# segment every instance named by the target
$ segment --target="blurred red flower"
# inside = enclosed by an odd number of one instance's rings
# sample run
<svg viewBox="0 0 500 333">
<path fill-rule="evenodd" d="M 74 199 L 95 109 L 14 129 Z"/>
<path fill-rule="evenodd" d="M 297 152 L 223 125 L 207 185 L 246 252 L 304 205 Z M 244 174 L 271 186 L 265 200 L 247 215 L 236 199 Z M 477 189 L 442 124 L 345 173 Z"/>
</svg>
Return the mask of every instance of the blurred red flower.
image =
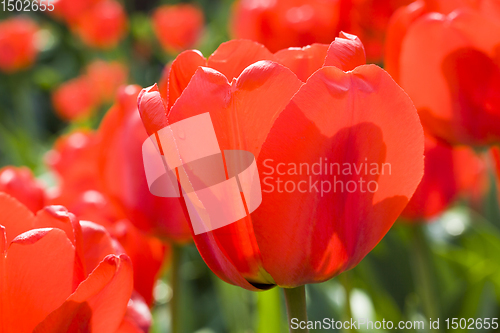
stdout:
<svg viewBox="0 0 500 333">
<path fill-rule="evenodd" d="M 404 221 L 411 222 L 425 222 L 438 215 L 447 209 L 460 194 L 467 194 L 481 185 L 480 181 L 484 171 L 484 166 L 481 160 L 471 148 L 465 146 L 457 147 L 453 147 L 448 144 L 435 139 L 426 135 L 425 148 L 425 162 L 424 175 L 418 187 L 410 201 L 401 215 Z"/>
<path fill-rule="evenodd" d="M 126 67 L 122 64 L 118 62 L 107 62 L 100 60 L 95 60 L 87 66 L 84 73 L 78 77 L 64 83 L 56 89 L 52 96 L 52 100 L 55 110 L 60 117 L 68 121 L 78 121 L 92 116 L 94 111 L 102 104 L 113 100 L 119 87 L 126 82 L 128 74 Z"/>
<path fill-rule="evenodd" d="M 153 13 L 152 20 L 154 31 L 163 48 L 168 52 L 175 53 L 185 50 L 194 46 L 198 41 L 202 32 L 204 24 L 204 18 L 202 10 L 196 6 L 188 4 L 181 4 L 177 5 L 166 5 L 158 7 Z"/>
<path fill-rule="evenodd" d="M 112 0 L 104 0 L 98 2 L 87 10 L 81 13 L 77 18 L 74 23 L 70 23 L 72 28 L 85 44 L 92 47 L 104 49 L 109 49 L 115 47 L 124 36 L 127 29 L 127 19 L 125 11 L 123 7 L 119 2 Z"/>
<path fill-rule="evenodd" d="M 97 169 L 96 154 L 97 145 L 95 137 L 95 133 L 89 130 L 78 130 L 59 137 L 54 144 L 53 149 L 48 152 L 45 157 L 45 161 L 48 167 L 57 174 L 60 187 L 64 188 L 64 193 L 68 190 L 72 190 L 76 192 L 83 192 L 92 189 L 98 188 L 98 182 L 94 175 Z M 67 207 L 66 203 L 62 204 Z"/>
<path fill-rule="evenodd" d="M 113 101 L 120 86 L 126 83 L 128 72 L 127 68 L 122 63 L 116 62 L 107 62 L 100 60 L 96 60 L 88 65 L 86 68 L 86 74 L 94 90 L 99 96 L 99 100 L 102 102 L 108 102 Z"/>
<path fill-rule="evenodd" d="M 349 11 L 344 11 L 342 1 L 338 0 L 325 1 L 321 0 L 308 1 L 302 0 L 295 0 L 291 1 L 285 0 L 241 0 L 234 4 L 233 16 L 231 20 L 231 27 L 233 35 L 237 38 L 251 39 L 263 44 L 273 52 L 290 47 L 299 47 L 317 43 L 330 43 L 339 33 L 345 15 Z"/>
<path fill-rule="evenodd" d="M 18 201 L 4 193 L 0 193 L 0 209 L 2 213 L 0 217 L 0 274 L 0 289 L 1 299 L 0 326 L 3 332 L 41 332 L 70 331 L 78 329 L 85 329 L 94 332 L 116 332 L 124 318 L 133 287 L 132 264 L 126 255 L 103 253 L 91 253 L 85 247 L 85 229 L 71 213 L 59 206 L 48 206 L 35 215 Z M 92 252 L 103 243 L 93 243 Z"/>
<path fill-rule="evenodd" d="M 288 68 L 275 62 L 258 60 L 277 58 L 263 46 L 250 41 L 238 40 L 225 43 L 206 60 L 198 53 L 187 51 L 178 56 L 170 67 L 167 94 L 164 101 L 156 86 L 144 89 L 139 97 L 139 110 L 148 134 L 152 135 L 163 127 L 202 113 L 209 112 L 221 150 L 247 150 L 255 156 L 259 167 L 270 161 L 288 164 L 305 163 L 311 165 L 320 161 L 357 164 L 368 160 L 377 163 L 391 163 L 391 174 L 367 175 L 366 181 L 377 181 L 379 185 L 377 193 L 332 191 L 323 194 L 298 191 L 263 191 L 262 205 L 250 215 L 236 222 L 208 232 L 194 235 L 195 243 L 208 266 L 223 280 L 250 290 L 266 289 L 275 285 L 290 287 L 324 281 L 354 266 L 380 241 L 409 201 L 422 176 L 424 138 L 416 111 L 408 97 L 386 72 L 374 65 L 366 65 L 363 47 L 359 39 L 351 35 L 343 35 L 333 42 L 321 62 L 317 59 L 322 53 L 321 48 L 305 48 L 288 55 L 290 61 L 302 58 L 301 65 L 309 71 L 318 63 L 325 64 L 304 83 Z M 331 180 L 334 176 L 314 173 L 306 176 L 315 181 Z M 301 177 L 280 172 L 283 182 L 295 181 Z M 343 182 L 359 180 L 359 175 L 338 175 Z M 264 187 L 268 170 L 265 164 L 259 175 Z"/>
<path fill-rule="evenodd" d="M 46 203 L 46 196 L 44 187 L 35 179 L 30 169 L 23 167 L 18 167 L 7 166 L 0 169 L 0 192 L 4 192 L 14 197 L 18 200 L 33 212 L 35 213 L 43 208 Z"/>
<path fill-rule="evenodd" d="M 81 14 L 89 9 L 94 5 L 103 0 L 52 0 L 50 4 L 53 4 L 53 11 L 47 11 L 47 13 L 65 21 L 65 22 L 69 24 L 74 23 L 78 19 Z"/>
<path fill-rule="evenodd" d="M 411 97 L 416 106 L 425 129 L 436 137 L 453 144 L 488 145 L 500 141 L 500 98 L 498 92 L 500 85 L 500 4 L 495 0 L 483 0 L 475 1 L 459 0 L 453 1 L 438 0 L 434 1 L 417 1 L 406 7 L 400 9 L 394 16 L 389 27 L 386 64 L 389 72 Z"/>
<path fill-rule="evenodd" d="M 95 110 L 99 102 L 92 84 L 87 76 L 81 76 L 70 80 L 64 83 L 55 90 L 52 96 L 52 103 L 58 116 L 67 121 L 78 121 L 90 117 Z"/>
<path fill-rule="evenodd" d="M 88 131 L 76 131 L 58 139 L 55 144 L 54 149 L 47 154 L 46 161 L 49 167 L 55 172 L 59 179 L 59 184 L 57 188 L 50 191 L 50 204 L 66 205 L 79 219 L 92 221 L 104 226 L 109 234 L 118 241 L 134 264 L 134 287 L 148 305 L 152 304 L 153 287 L 169 249 L 158 240 L 140 233 L 110 201 L 103 193 L 99 177 L 98 163 L 97 159 L 99 152 L 99 141 L 95 133 Z"/>
<path fill-rule="evenodd" d="M 232 14 L 231 25 L 231 31 L 234 37 L 254 40 L 263 44 L 273 52 L 290 47 L 300 47 L 316 43 L 331 43 L 341 30 L 358 36 L 364 41 L 368 60 L 378 62 L 382 60 L 383 46 L 387 25 L 392 14 L 398 7 L 408 4 L 411 0 L 316 0 L 312 1 L 300 0 L 240 0 L 235 3 Z"/>
<path fill-rule="evenodd" d="M 98 167 L 103 187 L 103 192 L 112 199 L 132 223 L 138 228 L 146 232 L 151 233 L 161 238 L 182 243 L 189 241 L 191 237 L 187 221 L 179 199 L 175 198 L 162 198 L 153 196 L 149 191 L 142 160 L 142 145 L 148 136 L 142 124 L 137 108 L 137 96 L 141 88 L 133 85 L 122 88 L 118 95 L 117 103 L 112 107 L 103 120 L 99 129 L 99 146 Z"/>
<path fill-rule="evenodd" d="M 26 17 L 14 17 L 0 21 L 0 70 L 4 72 L 11 73 L 31 66 L 34 62 L 38 52 L 35 35 L 39 30 L 38 26 L 33 20 Z"/>
</svg>

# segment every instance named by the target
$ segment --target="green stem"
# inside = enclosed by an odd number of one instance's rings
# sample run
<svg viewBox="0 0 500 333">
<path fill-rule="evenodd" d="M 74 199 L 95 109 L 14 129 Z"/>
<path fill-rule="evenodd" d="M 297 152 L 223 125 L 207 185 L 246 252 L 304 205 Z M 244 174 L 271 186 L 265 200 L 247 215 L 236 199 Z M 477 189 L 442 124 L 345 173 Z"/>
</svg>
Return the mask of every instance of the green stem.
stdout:
<svg viewBox="0 0 500 333">
<path fill-rule="evenodd" d="M 279 290 L 278 288 L 274 288 L 267 291 L 259 292 L 257 294 L 257 301 L 258 323 L 256 333 L 272 333 L 281 332 L 281 302 Z"/>
<path fill-rule="evenodd" d="M 423 231 L 423 227 L 422 223 L 418 223 L 413 226 L 413 250 L 412 248 L 413 256 L 413 273 L 416 290 L 422 303 L 424 313 L 429 318 L 435 320 L 439 318 L 438 307 L 438 303 L 436 297 L 436 291 L 433 282 L 433 270 L 428 245 Z"/>
<path fill-rule="evenodd" d="M 301 329 L 300 327 L 296 328 L 291 328 L 298 326 L 297 323 L 303 322 L 307 323 L 306 297 L 305 292 L 305 286 L 302 286 L 294 288 L 283 288 L 284 291 L 288 318 L 289 330 L 290 333 L 301 332 L 309 332 L 307 328 Z M 291 320 L 296 318 L 297 322 L 294 321 L 294 325 Z"/>
<path fill-rule="evenodd" d="M 171 327 L 171 333 L 181 333 L 181 313 L 180 309 L 181 305 L 180 303 L 181 297 L 181 283 L 180 271 L 182 252 L 182 247 L 178 245 L 173 244 L 172 248 L 171 267 L 170 282 L 172 290 L 172 297 L 170 301 Z"/>
<path fill-rule="evenodd" d="M 345 299 L 343 315 L 343 321 L 350 321 L 353 316 L 352 315 L 350 298 L 352 290 L 352 285 L 350 277 L 351 273 L 352 272 L 348 271 L 343 273 L 338 277 L 340 282 L 344 288 L 345 292 Z M 350 328 L 344 328 L 343 331 L 346 332 L 355 332 L 355 330 Z"/>
</svg>

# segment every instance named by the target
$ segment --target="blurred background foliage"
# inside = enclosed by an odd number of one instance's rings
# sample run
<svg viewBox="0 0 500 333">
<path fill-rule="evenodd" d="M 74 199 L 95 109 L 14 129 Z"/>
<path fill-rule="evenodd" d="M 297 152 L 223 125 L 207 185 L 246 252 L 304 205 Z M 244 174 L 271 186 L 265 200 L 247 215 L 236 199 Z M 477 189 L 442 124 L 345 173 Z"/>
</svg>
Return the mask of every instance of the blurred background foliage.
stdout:
<svg viewBox="0 0 500 333">
<path fill-rule="evenodd" d="M 355 268 L 325 283 L 307 286 L 308 300 L 308 312 L 310 320 L 357 318 L 363 317 L 372 320 L 424 320 L 425 299 L 421 296 L 427 293 L 443 327 L 445 318 L 500 318 L 500 215 L 495 182 L 491 174 L 490 190 L 481 207 L 471 208 L 465 203 L 458 203 L 431 223 L 421 226 L 396 223 L 379 245 Z M 96 59 L 116 60 L 125 64 L 129 70 L 128 82 L 148 86 L 159 80 L 164 66 L 176 56 L 165 53 L 159 45 L 153 33 L 150 18 L 152 10 L 161 4 L 179 3 L 175 1 L 124 0 L 129 22 L 129 32 L 116 48 L 106 51 L 88 48 L 68 30 L 65 25 L 40 12 L 23 13 L 39 23 L 43 47 L 34 65 L 29 69 L 10 74 L 0 73 L 0 167 L 7 165 L 29 166 L 41 180 L 50 181 L 42 158 L 58 136 L 80 127 L 96 128 L 111 103 L 103 104 L 93 118 L 84 121 L 68 124 L 55 115 L 51 101 L 51 93 L 62 83 L 79 75 L 87 64 Z M 287 332 L 286 317 L 282 292 L 278 288 L 260 293 L 253 293 L 222 282 L 206 266 L 194 246 L 190 244 L 182 254 L 181 267 L 182 292 L 181 307 L 183 332 L 212 333 L 270 333 Z M 197 47 L 204 55 L 208 55 L 229 38 L 227 26 L 232 0 L 192 0 L 204 10 L 206 24 L 205 30 Z M 169 328 L 168 306 L 172 293 L 168 283 L 168 271 L 155 288 L 156 305 L 153 310 L 154 320 L 152 332 L 167 332 Z M 16 14 L 2 11 L 0 21 Z M 424 294 L 417 291 L 423 284 L 428 289 Z"/>
</svg>

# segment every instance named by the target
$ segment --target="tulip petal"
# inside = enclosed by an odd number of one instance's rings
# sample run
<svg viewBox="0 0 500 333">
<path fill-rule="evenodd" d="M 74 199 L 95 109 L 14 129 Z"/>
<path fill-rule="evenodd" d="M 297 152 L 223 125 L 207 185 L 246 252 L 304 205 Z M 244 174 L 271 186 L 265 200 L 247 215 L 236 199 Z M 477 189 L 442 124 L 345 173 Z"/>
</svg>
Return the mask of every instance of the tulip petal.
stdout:
<svg viewBox="0 0 500 333">
<path fill-rule="evenodd" d="M 330 45 L 324 64 L 324 66 L 334 66 L 345 71 L 350 71 L 359 66 L 366 64 L 366 56 L 364 47 L 360 40 L 357 36 L 341 32 L 339 36 Z"/>
<path fill-rule="evenodd" d="M 9 244 L 14 238 L 22 233 L 34 228 L 35 224 L 35 216 L 29 209 L 14 198 L 0 191 L 0 211 L 2 212 L 0 215 L 0 225 L 4 226 L 6 231 L 6 243 Z"/>
<path fill-rule="evenodd" d="M 181 52 L 171 64 L 168 76 L 167 95 L 163 96 L 167 98 L 167 108 L 170 109 L 185 89 L 198 68 L 202 66 L 206 66 L 207 61 L 199 51 L 195 50 L 190 50 Z"/>
<path fill-rule="evenodd" d="M 384 62 L 385 68 L 398 83 L 399 81 L 399 67 L 400 55 L 402 44 L 408 30 L 413 22 L 425 13 L 426 7 L 424 1 L 416 1 L 409 5 L 401 7 L 394 13 L 390 20 L 387 31 L 385 57 Z"/>
<path fill-rule="evenodd" d="M 301 48 L 290 48 L 279 51 L 275 54 L 278 63 L 283 65 L 293 71 L 299 79 L 305 82 L 314 72 L 322 67 L 325 61 L 329 47 L 327 44 L 314 44 Z"/>
<path fill-rule="evenodd" d="M 224 76 L 210 68 L 200 68 L 195 75 L 181 97 L 171 110 L 169 116 L 169 124 L 197 115 L 207 112 L 210 114 L 221 150 L 236 149 L 248 150 L 257 156 L 268 132 L 274 121 L 303 83 L 289 69 L 273 62 L 267 61 L 260 61 L 245 69 L 237 80 L 231 86 Z"/>
<path fill-rule="evenodd" d="M 149 135 L 152 135 L 159 130 L 167 126 L 166 118 L 167 114 L 167 109 L 161 96 L 157 84 L 142 90 L 138 97 L 138 106 L 142 121 L 146 130 Z"/>
<path fill-rule="evenodd" d="M 453 149 L 450 145 L 441 142 L 427 136 L 425 144 L 425 172 L 421 182 L 410 201 L 401 215 L 413 222 L 420 222 L 423 220 L 427 220 L 442 212 L 455 198 L 459 190 L 456 177 L 453 171 L 455 170 L 453 160 Z"/>
<path fill-rule="evenodd" d="M 83 249 L 85 264 L 85 266 L 88 272 L 92 272 L 100 263 L 105 257 L 111 254 L 117 254 L 116 248 L 110 235 L 105 228 L 92 222 L 85 221 L 81 221 L 82 234 L 83 238 Z"/>
<path fill-rule="evenodd" d="M 152 316 L 149 308 L 142 297 L 140 296 L 134 291 L 130 300 L 127 307 L 127 311 L 124 319 L 117 332 L 123 333 L 128 332 L 141 332 L 148 333 L 152 322 Z"/>
<path fill-rule="evenodd" d="M 150 193 L 144 169 L 142 157 L 142 144 L 148 137 L 140 118 L 136 106 L 126 98 L 116 108 L 107 113 L 99 129 L 100 140 L 99 151 L 99 169 L 104 191 L 121 209 L 127 218 L 143 231 L 150 232 L 181 243 L 190 240 L 190 233 L 181 203 L 179 198 L 170 198 L 156 197 Z M 142 103 L 139 96 L 139 110 L 143 117 L 164 109 L 162 97 L 156 89 L 151 94 L 144 89 Z M 167 125 L 167 116 L 161 111 L 159 122 L 149 128 L 151 134 Z M 128 86 L 125 92 L 130 97 L 137 96 L 138 92 L 137 86 Z M 158 108 L 150 113 L 149 107 Z M 149 98 L 149 102 L 145 103 L 144 98 Z"/>
<path fill-rule="evenodd" d="M 231 144 L 232 149 L 243 149 L 252 152 L 256 157 L 259 153 L 262 145 L 275 120 L 301 86 L 302 82 L 287 68 L 275 63 L 267 61 L 260 61 L 245 69 L 238 79 L 236 85 L 232 85 L 234 90 L 231 111 L 233 118 L 232 122 L 227 122 L 226 129 L 230 129 L 235 138 L 237 136 L 239 141 L 237 145 Z M 239 130 L 233 130 L 236 125 Z"/>
<path fill-rule="evenodd" d="M 261 252 L 264 267 L 280 286 L 292 287 L 309 283 L 324 281 L 357 264 L 381 239 L 390 228 L 413 194 L 423 174 L 423 132 L 416 112 L 410 99 L 385 71 L 374 65 L 365 65 L 347 73 L 335 67 L 325 67 L 316 72 L 298 92 L 276 121 L 264 144 L 258 160 L 258 165 L 271 166 L 281 163 L 285 163 L 279 175 L 266 167 L 267 176 L 263 177 L 263 203 L 252 215 L 256 239 Z M 278 176 L 284 182 L 303 183 L 293 191 L 290 184 L 279 192 L 276 182 Z M 309 172 L 304 168 L 297 174 L 288 171 L 289 163 L 298 166 L 304 163 L 310 167 Z M 360 185 L 361 178 L 370 183 L 373 193 Z M 337 170 L 345 163 L 351 167 L 351 173 Z M 359 190 L 347 189 L 349 181 L 356 183 Z M 373 172 L 373 166 L 359 163 L 375 163 L 378 171 Z M 323 182 L 327 181 L 331 184 L 330 191 Z M 360 168 L 360 173 L 355 172 L 354 167 Z M 274 190 L 265 183 L 275 185 Z M 317 167 L 313 172 L 312 165 L 316 163 Z M 316 170 L 323 165 L 323 171 Z"/>
<path fill-rule="evenodd" d="M 7 240 L 6 231 L 4 226 L 0 225 L 0 258 L 4 257 L 4 253 L 7 248 Z M 1 291 L 1 287 L 0 289 Z"/>
<path fill-rule="evenodd" d="M 73 282 L 75 251 L 73 245 L 62 230 L 46 228 L 47 229 L 34 229 L 20 235 L 13 240 L 7 252 L 4 264 L 5 270 L 0 274 L 5 283 L 2 293 L 3 297 L 1 301 L 3 310 L 0 314 L 0 326 L 4 327 L 6 333 L 13 332 L 31 332 L 39 322 L 43 320 L 47 315 L 59 307 L 73 291 L 74 280 Z"/>
<path fill-rule="evenodd" d="M 30 209 L 34 213 L 41 209 L 45 206 L 46 196 L 44 187 L 40 184 L 38 182 L 33 175 L 30 169 L 26 167 L 17 168 L 17 167 L 8 166 L 0 169 L 0 192 L 4 192 L 15 198 Z"/>
<path fill-rule="evenodd" d="M 109 254 L 68 299 L 55 311 L 50 314 L 46 319 L 37 326 L 34 332 L 65 332 L 79 329 L 78 331 L 97 333 L 115 332 L 119 327 L 126 312 L 127 304 L 132 293 L 133 285 L 133 275 L 131 262 L 126 255 L 117 256 Z"/>
<path fill-rule="evenodd" d="M 48 206 L 38 212 L 35 219 L 34 228 L 57 228 L 63 230 L 75 247 L 78 255 L 83 258 L 82 244 L 83 244 L 81 227 L 78 219 L 63 206 L 57 206 Z"/>
<path fill-rule="evenodd" d="M 481 8 L 481 12 L 486 16 L 493 21 L 500 22 L 500 4 L 498 1 L 494 0 L 485 0 L 480 3 Z"/>
<path fill-rule="evenodd" d="M 258 61 L 263 60 L 275 60 L 274 55 L 263 45 L 253 41 L 247 40 L 232 40 L 221 44 L 217 50 L 208 58 L 207 66 L 216 70 L 225 75 L 229 82 L 238 77 L 245 68 Z"/>
</svg>

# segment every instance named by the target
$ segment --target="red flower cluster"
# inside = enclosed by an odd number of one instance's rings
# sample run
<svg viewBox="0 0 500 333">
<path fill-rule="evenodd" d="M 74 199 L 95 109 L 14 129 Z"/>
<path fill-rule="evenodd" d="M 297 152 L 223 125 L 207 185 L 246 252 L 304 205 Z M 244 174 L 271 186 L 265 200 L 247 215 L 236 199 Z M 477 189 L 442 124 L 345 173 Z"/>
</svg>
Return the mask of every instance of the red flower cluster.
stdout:
<svg viewBox="0 0 500 333">
<path fill-rule="evenodd" d="M 90 117 L 98 106 L 106 102 L 112 101 L 120 85 L 124 84 L 127 78 L 127 70 L 124 65 L 116 62 L 106 62 L 98 60 L 92 63 L 86 68 L 86 72 L 80 76 L 64 83 L 57 89 L 53 93 L 52 100 L 55 110 L 61 118 L 70 121 L 78 121 Z"/>
<path fill-rule="evenodd" d="M 32 20 L 26 17 L 15 17 L 0 21 L 0 71 L 11 73 L 31 66 L 34 62 L 38 51 L 36 41 L 36 34 L 39 30 L 37 24 Z"/>
<path fill-rule="evenodd" d="M 314 164 L 321 158 L 340 163 L 361 163 L 367 159 L 379 163 L 391 163 L 392 174 L 367 175 L 366 181 L 377 181 L 377 193 L 333 191 L 323 194 L 298 191 L 263 191 L 262 205 L 250 215 L 236 222 L 212 231 L 194 235 L 195 243 L 208 266 L 223 280 L 250 290 L 256 290 L 275 286 L 293 287 L 327 280 L 340 273 L 355 266 L 382 238 L 408 203 L 422 176 L 424 137 L 415 108 L 409 98 L 384 70 L 374 65 L 366 65 L 363 45 L 356 36 L 343 34 L 330 45 L 314 45 L 300 49 L 283 50 L 274 54 L 258 43 L 245 40 L 235 40 L 222 44 L 207 60 L 196 51 L 185 51 L 176 58 L 165 73 L 168 77 L 160 91 L 154 86 L 143 90 L 138 101 L 143 124 L 150 135 L 168 125 L 206 112 L 210 115 L 221 150 L 247 150 L 255 156 L 259 167 L 269 160 L 295 164 Z M 313 174 L 311 180 L 321 182 L 330 179 L 331 175 Z M 294 177 L 284 173 L 282 182 L 293 181 Z M 345 181 L 355 180 L 356 176 L 338 175 Z M 262 180 L 265 176 L 259 168 Z"/>
</svg>

